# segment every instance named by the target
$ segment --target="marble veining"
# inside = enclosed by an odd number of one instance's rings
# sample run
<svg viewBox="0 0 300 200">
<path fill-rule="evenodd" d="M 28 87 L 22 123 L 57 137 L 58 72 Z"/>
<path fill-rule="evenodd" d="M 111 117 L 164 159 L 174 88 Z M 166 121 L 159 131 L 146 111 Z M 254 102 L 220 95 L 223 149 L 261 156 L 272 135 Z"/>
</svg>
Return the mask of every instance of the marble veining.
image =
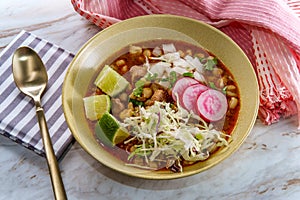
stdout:
<svg viewBox="0 0 300 200">
<path fill-rule="evenodd" d="M 297 128 L 296 116 L 291 118 L 282 120 L 278 123 L 268 126 L 263 125 L 258 119 L 250 134 L 240 149 L 220 164 L 200 174 L 176 180 L 146 180 L 130 177 L 111 170 L 96 161 L 81 148 L 79 144 L 75 142 L 64 158 L 59 162 L 64 182 L 69 199 L 120 199 L 124 200 L 137 199 L 151 200 L 156 199 L 270 199 L 278 200 L 285 199 L 300 199 L 300 132 Z M 81 17 L 73 10 L 70 0 L 47 0 L 41 1 L 29 0 L 25 1 L 11 0 L 9 1 L 0 1 L 0 51 L 23 29 L 27 30 L 72 52 L 76 53 L 83 44 L 94 35 L 101 30 Z M 53 199 L 51 184 L 45 159 L 0 135 L 0 200 L 29 199 Z"/>
</svg>

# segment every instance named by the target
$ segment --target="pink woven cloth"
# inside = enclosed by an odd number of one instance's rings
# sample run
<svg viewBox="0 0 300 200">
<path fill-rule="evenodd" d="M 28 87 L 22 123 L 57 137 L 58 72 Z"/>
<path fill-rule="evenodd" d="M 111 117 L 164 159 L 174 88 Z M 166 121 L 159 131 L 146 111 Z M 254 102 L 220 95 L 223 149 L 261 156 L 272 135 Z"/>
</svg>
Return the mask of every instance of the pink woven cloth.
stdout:
<svg viewBox="0 0 300 200">
<path fill-rule="evenodd" d="M 260 90 L 260 105 L 258 117 L 267 125 L 277 122 L 280 118 L 284 118 L 298 114 L 299 127 L 300 129 L 300 29 L 300 1 L 294 0 L 71 0 L 76 11 L 81 15 L 101 28 L 105 28 L 124 19 L 142 15 L 155 14 L 171 14 L 184 16 L 196 19 L 207 23 L 219 29 L 232 38 L 245 52 L 252 64 L 257 74 Z"/>
</svg>

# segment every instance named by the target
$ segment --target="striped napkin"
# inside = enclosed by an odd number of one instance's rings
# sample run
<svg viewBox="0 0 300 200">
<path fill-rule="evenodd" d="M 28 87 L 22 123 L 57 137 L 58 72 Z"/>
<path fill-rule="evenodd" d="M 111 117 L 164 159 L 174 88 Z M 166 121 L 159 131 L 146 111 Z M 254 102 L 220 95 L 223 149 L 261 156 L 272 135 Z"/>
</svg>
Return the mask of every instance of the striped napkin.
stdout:
<svg viewBox="0 0 300 200">
<path fill-rule="evenodd" d="M 74 8 L 78 13 L 101 28 L 105 28 L 113 24 L 125 19 L 142 15 L 155 14 L 168 14 L 179 15 L 188 17 L 203 21 L 216 27 L 232 38 L 244 51 L 248 57 L 257 73 L 260 89 L 260 106 L 258 115 L 262 122 L 268 125 L 277 121 L 283 117 L 287 117 L 298 114 L 299 124 L 300 129 L 300 72 L 299 74 L 300 63 L 300 0 L 236 0 L 232 1 L 216 0 L 104 0 L 100 1 L 86 0 L 71 0 Z"/>
<path fill-rule="evenodd" d="M 73 58 L 73 54 L 49 42 L 39 38 L 29 32 L 21 31 L 15 38 L 0 54 L 0 128 L 0 133 L 14 141 L 21 144 L 27 148 L 32 150 L 40 155 L 45 156 L 44 154 L 43 145 L 39 130 L 34 104 L 30 97 L 28 97 L 19 91 L 14 82 L 12 72 L 12 57 L 15 50 L 21 46 L 29 46 L 37 52 L 46 66 L 49 80 L 48 82 L 48 86 L 41 100 L 45 113 L 45 115 L 55 154 L 59 159 L 71 143 L 73 139 L 64 118 L 62 107 L 61 93 L 63 80 L 67 67 Z"/>
</svg>

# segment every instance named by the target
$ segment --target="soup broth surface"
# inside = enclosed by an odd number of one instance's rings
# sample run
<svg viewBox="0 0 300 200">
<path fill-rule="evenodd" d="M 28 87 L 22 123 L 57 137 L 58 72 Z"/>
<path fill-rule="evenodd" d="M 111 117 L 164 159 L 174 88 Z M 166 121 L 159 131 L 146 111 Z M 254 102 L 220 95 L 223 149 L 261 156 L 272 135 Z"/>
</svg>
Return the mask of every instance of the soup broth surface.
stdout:
<svg viewBox="0 0 300 200">
<path fill-rule="evenodd" d="M 122 49 L 111 57 L 105 62 L 106 67 L 100 66 L 99 72 L 97 72 L 90 83 L 86 97 L 97 95 L 108 95 L 111 106 L 108 111 L 110 117 L 108 121 L 116 122 L 117 129 L 112 130 L 112 138 L 104 140 L 102 136 L 105 131 L 103 127 L 98 132 L 104 117 L 94 120 L 88 119 L 90 128 L 98 142 L 109 152 L 127 165 L 150 170 L 170 170 L 174 172 L 182 172 L 185 166 L 208 159 L 211 154 L 220 148 L 225 147 L 236 124 L 240 107 L 240 103 L 238 86 L 233 76 L 227 67 L 215 56 L 211 53 L 198 46 L 180 41 L 168 40 L 154 40 L 130 45 Z M 104 92 L 109 86 L 101 88 L 95 84 L 101 72 L 108 67 L 118 73 L 124 80 L 121 85 L 117 83 L 111 95 Z M 115 144 L 110 142 L 119 135 L 124 137 L 121 141 Z M 123 130 L 128 133 L 126 137 L 121 133 Z M 109 128 L 115 125 L 108 125 Z"/>
</svg>

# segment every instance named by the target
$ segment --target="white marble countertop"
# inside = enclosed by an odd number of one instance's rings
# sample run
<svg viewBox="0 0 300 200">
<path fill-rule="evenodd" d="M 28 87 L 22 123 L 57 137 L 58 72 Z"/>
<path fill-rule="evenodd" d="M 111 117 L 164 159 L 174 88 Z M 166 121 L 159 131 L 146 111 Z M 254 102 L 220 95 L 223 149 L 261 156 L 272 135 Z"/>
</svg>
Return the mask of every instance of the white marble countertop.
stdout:
<svg viewBox="0 0 300 200">
<path fill-rule="evenodd" d="M 265 126 L 258 120 L 246 141 L 237 152 L 218 165 L 202 173 L 185 178 L 173 180 L 146 180 L 129 177 L 111 170 L 96 161 L 80 147 L 78 143 L 74 144 L 60 163 L 62 176 L 69 199 L 153 199 L 300 199 L 300 133 L 297 129 L 296 116 L 279 122 L 270 126 Z M 1 0 L 0 5 L 0 52 L 23 29 L 60 46 L 72 52 L 76 53 L 83 44 L 95 34 L 101 30 L 88 22 L 74 11 L 70 0 L 46 0 L 42 1 L 30 0 L 25 1 L 13 0 L 7 1 Z M 32 152 L 0 135 L 0 199 L 10 200 L 19 199 L 53 199 L 53 195 L 46 160 Z"/>
</svg>

